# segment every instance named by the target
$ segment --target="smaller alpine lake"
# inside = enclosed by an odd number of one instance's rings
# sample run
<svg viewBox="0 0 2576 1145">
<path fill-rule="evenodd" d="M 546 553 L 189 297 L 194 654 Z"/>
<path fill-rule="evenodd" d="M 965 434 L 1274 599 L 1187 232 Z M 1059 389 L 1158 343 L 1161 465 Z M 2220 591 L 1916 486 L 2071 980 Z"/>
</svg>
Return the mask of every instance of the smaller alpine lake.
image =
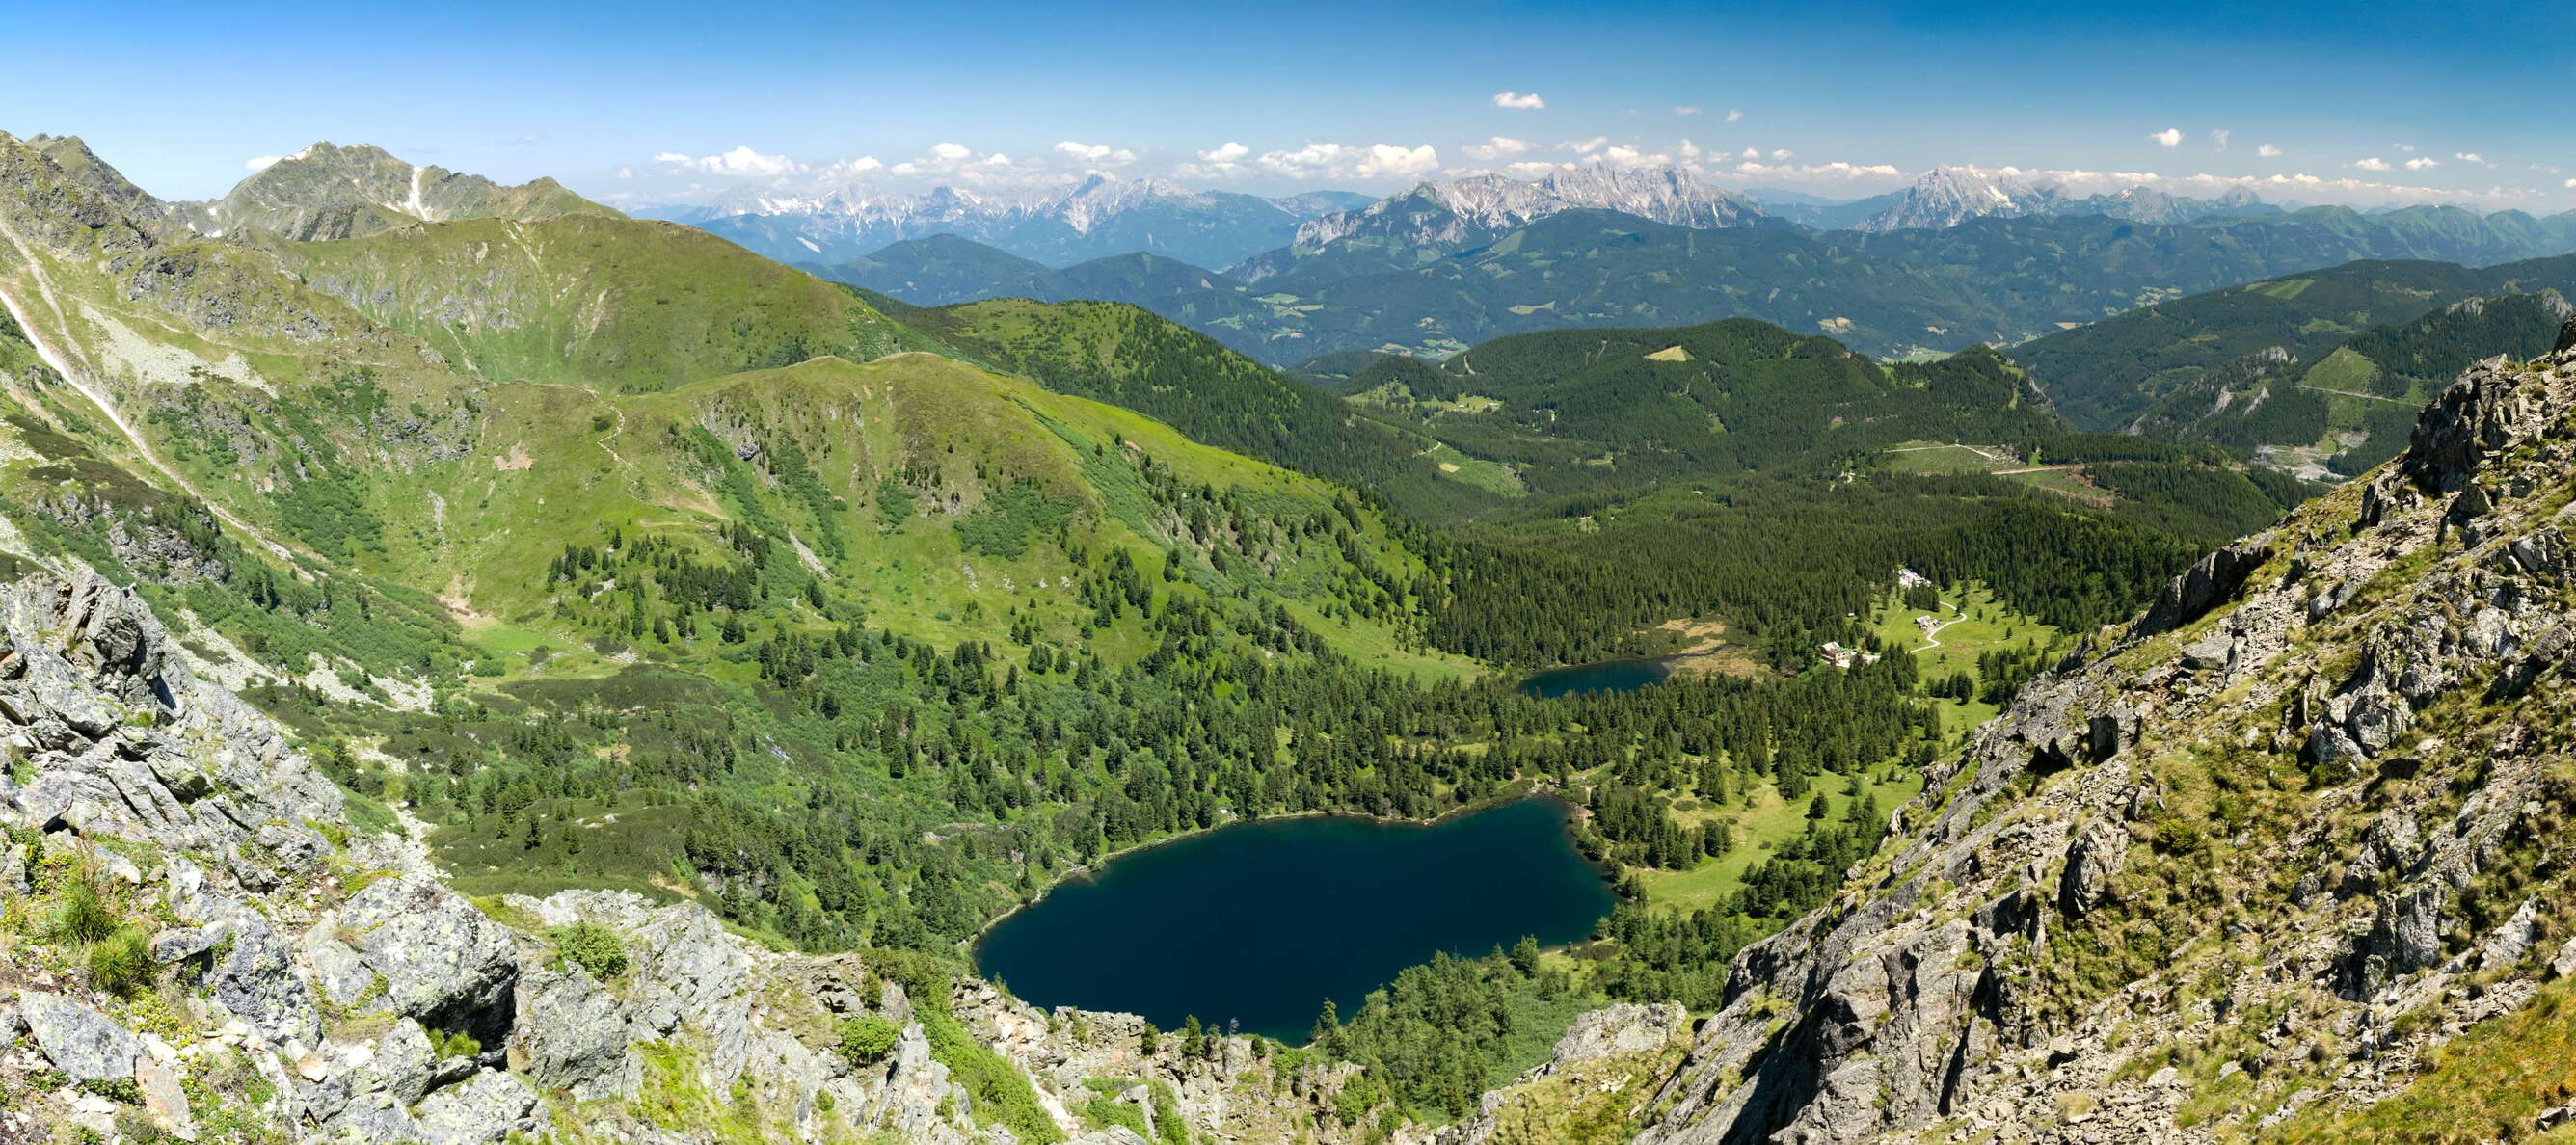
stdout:
<svg viewBox="0 0 2576 1145">
<path fill-rule="evenodd" d="M 1554 669 L 1535 674 L 1522 681 L 1519 688 L 1525 695 L 1542 700 L 1594 692 L 1624 692 L 1662 682 L 1671 677 L 1673 670 L 1669 658 L 1611 660 Z"/>
<path fill-rule="evenodd" d="M 1090 876 L 1067 880 L 1040 901 L 997 922 L 977 949 L 980 972 L 1033 1004 L 1138 1013 L 1164 1029 L 1176 1029 L 1192 1014 L 1217 1030 L 1236 1020 L 1242 1031 L 1302 1044 L 1327 997 L 1347 1018 L 1370 991 L 1440 951 L 1475 957 L 1529 935 L 1545 946 L 1582 940 L 1611 908 L 1614 895 L 1597 870 L 1576 851 L 1566 830 L 1568 807 L 1550 798 L 1528 798 L 1422 825 L 1343 816 L 1291 818 L 1233 825 L 1115 857 Z"/>
</svg>

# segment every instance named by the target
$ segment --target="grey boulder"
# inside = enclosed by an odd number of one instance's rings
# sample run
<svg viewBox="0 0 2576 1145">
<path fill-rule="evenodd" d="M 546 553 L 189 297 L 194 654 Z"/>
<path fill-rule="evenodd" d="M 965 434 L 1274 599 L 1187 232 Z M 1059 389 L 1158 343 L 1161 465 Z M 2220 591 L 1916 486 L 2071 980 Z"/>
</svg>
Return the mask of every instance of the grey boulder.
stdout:
<svg viewBox="0 0 2576 1145">
<path fill-rule="evenodd" d="M 145 1051 L 136 1035 L 92 1009 L 61 996 L 33 991 L 20 991 L 20 1012 L 37 1046 L 55 1066 L 76 1081 L 133 1080 L 135 1064 Z"/>
<path fill-rule="evenodd" d="M 516 976 L 512 932 L 427 875 L 407 875 L 384 879 L 366 887 L 343 905 L 337 936 L 360 955 L 368 968 L 385 979 L 385 1004 L 397 1013 L 452 1024 L 472 1019 L 506 999 Z"/>
<path fill-rule="evenodd" d="M 512 1075 L 485 1069 L 462 1083 L 433 1093 L 419 1105 L 415 1119 L 424 1139 L 434 1145 L 480 1145 L 501 1140 L 512 1132 L 529 1132 L 536 1127 L 531 1114 L 537 1095 Z"/>
</svg>

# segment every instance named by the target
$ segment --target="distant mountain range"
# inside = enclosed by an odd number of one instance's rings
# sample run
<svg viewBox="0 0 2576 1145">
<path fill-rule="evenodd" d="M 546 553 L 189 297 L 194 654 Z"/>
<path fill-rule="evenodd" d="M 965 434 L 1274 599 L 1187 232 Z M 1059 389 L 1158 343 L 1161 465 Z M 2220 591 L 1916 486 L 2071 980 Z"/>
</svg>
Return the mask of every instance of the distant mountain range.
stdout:
<svg viewBox="0 0 2576 1145">
<path fill-rule="evenodd" d="M 1311 261 L 1340 273 L 1361 269 L 1405 269 L 1491 242 L 1515 228 L 1573 210 L 1606 210 L 1670 225 L 1701 230 L 1767 224 L 1761 205 L 1738 193 L 1709 185 L 1680 169 L 1630 169 L 1599 165 L 1555 171 L 1532 183 L 1489 173 L 1446 182 L 1427 182 L 1362 208 L 1324 216 L 1299 226 L 1291 244 L 1246 260 L 1231 272 L 1248 284 L 1303 271 L 1313 278 Z"/>
<path fill-rule="evenodd" d="M 1338 274 L 1361 265 L 1400 270 L 1492 241 L 1516 227 L 1571 210 L 1600 209 L 1696 230 L 1759 226 L 1878 232 L 1946 228 L 1980 217 L 2097 216 L 2161 224 L 2285 212 L 2241 188 L 2213 199 L 2194 199 L 2140 186 L 2109 194 L 2078 194 L 2067 186 L 2007 170 L 1938 166 L 1904 189 L 1863 199 L 1837 200 L 1791 191 L 1742 192 L 1712 185 L 1685 168 L 1596 165 L 1558 169 L 1533 181 L 1489 173 L 1418 184 L 1382 200 L 1339 190 L 1272 198 L 1227 191 L 1193 190 L 1158 179 L 1129 180 L 1095 173 L 1076 183 L 1041 188 L 989 189 L 943 186 L 911 193 L 888 191 L 861 177 L 796 175 L 736 188 L 706 202 L 644 209 L 640 215 L 697 225 L 780 261 L 850 262 L 897 242 L 954 234 L 1053 268 L 1124 253 L 1148 252 L 1230 272 L 1247 283 L 1261 282 L 1321 257 Z"/>
<path fill-rule="evenodd" d="M 912 304 L 944 305 L 995 297 L 1120 301 L 1147 308 L 1275 366 L 1349 350 L 1442 355 L 1497 336 L 1554 328 L 1684 324 L 1751 316 L 1887 357 L 1945 353 L 1980 343 L 2012 344 L 2204 291 L 2368 259 L 2411 259 L 2479 266 L 2576 250 L 2576 212 L 2547 217 L 2430 206 L 2364 213 L 2334 206 L 2291 210 L 2239 193 L 2201 201 L 2145 189 L 2087 196 L 2007 171 L 1940 167 L 1895 195 L 1840 204 L 1771 191 L 1771 205 L 1677 171 L 1602 166 L 1562 170 L 1533 182 L 1488 175 L 1429 183 L 1369 204 L 1338 191 L 1277 200 L 1096 175 L 1053 191 L 884 195 L 860 185 L 752 190 L 682 216 L 760 253 Z M 36 136 L 29 147 L 130 217 L 170 234 L 251 242 L 351 239 L 457 219 L 533 220 L 617 213 L 544 178 L 516 186 L 402 160 L 376 147 L 318 143 L 256 171 L 218 200 L 161 201 L 123 178 L 74 137 Z M 2126 382 L 2088 370 L 2098 395 L 2064 385 L 2067 337 L 2034 349 L 2033 371 L 2079 425 L 2130 419 L 2165 401 L 2173 374 Z M 2291 309 L 2349 332 L 2466 299 L 2563 285 L 2554 276 L 2527 286 L 2482 281 L 2412 298 L 2413 308 L 2311 314 L 2333 291 Z M 1264 234 L 1279 243 L 1218 271 L 1173 250 L 1238 251 Z M 1790 219 L 1872 211 L 1848 229 L 1819 231 Z M 862 253 L 833 256 L 876 235 L 913 233 Z M 2124 342 L 2126 326 L 2111 325 L 2084 338 Z"/>
<path fill-rule="evenodd" d="M 2138 184 L 2114 193 L 2079 194 L 2061 182 L 2029 179 L 2013 171 L 1939 165 L 1899 192 L 1811 212 L 1868 210 L 1818 224 L 1872 232 L 1953 227 L 1976 217 L 2099 216 L 2136 222 L 2175 224 L 2209 219 L 2284 214 L 2284 207 L 2266 203 L 2247 188 L 2234 188 L 2211 200 L 2179 196 Z"/>
<path fill-rule="evenodd" d="M 981 190 L 944 186 L 917 193 L 890 192 L 863 180 L 742 187 L 706 204 L 647 210 L 644 215 L 694 225 L 779 261 L 847 261 L 896 243 L 940 235 L 963 236 L 1040 264 L 1056 266 L 1140 250 L 1197 263 L 1227 265 L 1290 241 L 1308 219 L 1368 203 L 1368 195 L 1324 190 L 1275 199 L 1237 192 L 1192 190 L 1160 179 L 1129 180 L 1094 173 L 1071 185 L 1035 189 Z"/>
<path fill-rule="evenodd" d="M 1835 339 L 1882 358 L 1945 353 L 1983 342 L 2008 345 L 2201 291 L 2375 257 L 2487 264 L 2576 251 L 2576 213 L 2545 218 L 2432 206 L 2369 214 L 2332 206 L 2165 223 L 2057 213 L 1971 218 L 1951 227 L 1821 232 L 1774 224 L 1695 229 L 1602 209 L 1567 209 L 1489 234 L 1433 194 L 1417 193 L 1368 220 L 1377 232 L 1348 231 L 1304 249 L 1273 252 L 1231 272 L 1137 255 L 1050 269 L 956 237 L 904 244 L 816 272 L 918 304 L 939 305 L 1001 295 L 1131 302 L 1190 325 L 1273 365 L 1351 349 L 1441 355 L 1496 336 L 1553 328 L 1697 323 L 1744 316 Z"/>
</svg>

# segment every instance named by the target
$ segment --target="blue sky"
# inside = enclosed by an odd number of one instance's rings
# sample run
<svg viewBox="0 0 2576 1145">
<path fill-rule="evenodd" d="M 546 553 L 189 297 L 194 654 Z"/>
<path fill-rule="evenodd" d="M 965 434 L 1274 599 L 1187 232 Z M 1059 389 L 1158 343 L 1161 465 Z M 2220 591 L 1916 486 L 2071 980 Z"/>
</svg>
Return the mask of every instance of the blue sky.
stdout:
<svg viewBox="0 0 2576 1145">
<path fill-rule="evenodd" d="M 409 159 L 516 180 L 547 174 L 612 202 L 701 195 L 754 178 L 801 182 L 854 173 L 882 183 L 1042 183 L 1088 168 L 1269 191 L 1332 185 L 1383 191 L 1418 177 L 1561 162 L 1690 162 L 1718 181 L 1854 195 L 1876 192 L 1933 163 L 2011 167 L 2118 185 L 2148 172 L 2184 192 L 2255 178 L 2272 197 L 2370 202 L 2434 196 L 2550 210 L 2576 206 L 2576 125 L 2550 107 L 2576 53 L 2576 6 L 2557 4 L 1792 4 L 1460 5 L 836 4 L 234 4 L 209 17 L 177 5 L 17 0 L 0 54 L 0 130 L 79 134 L 148 189 L 174 198 L 219 194 L 254 161 L 320 140 L 378 143 Z"/>
</svg>

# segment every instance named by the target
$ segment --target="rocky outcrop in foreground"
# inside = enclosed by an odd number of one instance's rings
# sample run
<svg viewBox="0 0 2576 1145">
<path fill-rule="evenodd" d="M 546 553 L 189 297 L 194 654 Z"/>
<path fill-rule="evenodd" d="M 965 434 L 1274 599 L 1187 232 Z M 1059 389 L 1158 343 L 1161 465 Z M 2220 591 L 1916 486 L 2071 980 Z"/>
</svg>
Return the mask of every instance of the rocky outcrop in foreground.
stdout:
<svg viewBox="0 0 2576 1145">
<path fill-rule="evenodd" d="M 2444 1046 L 2481 1019 L 2515 1011 L 2576 965 L 2565 833 L 2576 787 L 2566 663 L 2576 636 L 2576 348 L 2536 363 L 2482 362 L 2426 411 L 2406 455 L 2180 576 L 2146 616 L 2034 684 L 1895 816 L 1896 838 L 1827 906 L 1739 956 L 1724 1010 L 1703 1024 L 1685 1060 L 1634 1106 L 1654 1145 L 1874 1139 L 2156 1141 L 2329 1130 L 2432 1073 Z"/>
<path fill-rule="evenodd" d="M 191 672 L 185 656 L 139 597 L 84 570 L 36 576 L 0 592 L 0 734 L 12 762 L 1 782 L 0 1042 L 0 1140 L 34 1139 L 75 1126 L 111 1139 L 485 1143 L 524 1133 L 578 1141 L 819 1140 L 1139 1142 L 1129 1124 L 1177 1116 L 1190 1132 L 1250 1140 L 1342 1141 L 1352 1134 L 1331 1110 L 1342 1069 L 1271 1063 L 1251 1039 L 1221 1038 L 1192 1059 L 1131 1016 L 1038 1011 L 969 980 L 927 1000 L 863 957 L 783 954 L 731 934 L 704 908 L 597 891 L 474 902 L 454 892 L 403 832 L 362 828 L 385 809 L 359 805 L 312 769 L 277 724 Z M 1043 1122 L 1006 1126 L 990 1089 L 997 1076 L 1027 1087 Z M 861 1024 L 890 1032 L 890 1046 L 843 1042 Z"/>
</svg>

